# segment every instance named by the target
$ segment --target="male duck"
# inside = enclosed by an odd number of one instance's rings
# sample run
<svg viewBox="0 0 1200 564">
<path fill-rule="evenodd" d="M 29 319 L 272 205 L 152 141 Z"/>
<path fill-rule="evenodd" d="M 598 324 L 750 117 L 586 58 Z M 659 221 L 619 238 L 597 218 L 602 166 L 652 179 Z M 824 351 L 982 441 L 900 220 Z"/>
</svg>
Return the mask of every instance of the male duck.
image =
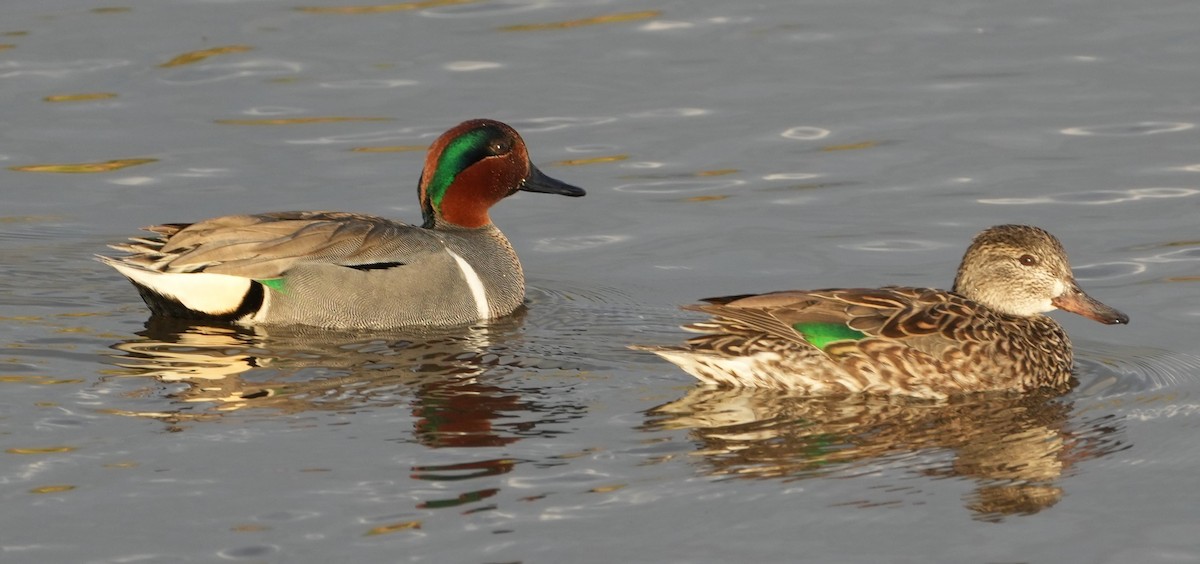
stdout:
<svg viewBox="0 0 1200 564">
<path fill-rule="evenodd" d="M 952 291 L 918 288 L 800 290 L 707 299 L 709 303 L 684 307 L 714 316 L 684 328 L 703 334 L 678 347 L 634 347 L 652 351 L 709 385 L 784 388 L 811 395 L 853 393 L 941 398 L 960 393 L 994 390 L 1026 391 L 1042 387 L 1066 389 L 1073 364 L 1072 345 L 1061 325 L 1043 313 L 1059 308 L 1108 324 L 1127 324 L 1128 316 L 1086 295 L 1075 282 L 1062 244 L 1046 230 L 1031 226 L 1001 225 L 979 232 L 964 255 Z"/>
<path fill-rule="evenodd" d="M 479 119 L 464 122 L 441 135 L 429 148 L 419 186 L 424 223 L 419 227 L 371 215 L 323 211 L 285 212 L 217 217 L 192 224 L 166 224 L 144 228 L 157 235 L 110 247 L 132 254 L 121 257 L 97 257 L 130 279 L 154 314 L 169 316 L 267 325 L 298 324 L 344 328 L 377 328 L 418 325 L 455 325 L 506 316 L 524 301 L 524 276 L 518 258 L 506 237 L 492 223 L 487 212 L 492 205 L 520 190 L 578 197 L 585 191 L 546 176 L 530 163 L 525 143 L 513 128 L 498 121 Z"/>
</svg>

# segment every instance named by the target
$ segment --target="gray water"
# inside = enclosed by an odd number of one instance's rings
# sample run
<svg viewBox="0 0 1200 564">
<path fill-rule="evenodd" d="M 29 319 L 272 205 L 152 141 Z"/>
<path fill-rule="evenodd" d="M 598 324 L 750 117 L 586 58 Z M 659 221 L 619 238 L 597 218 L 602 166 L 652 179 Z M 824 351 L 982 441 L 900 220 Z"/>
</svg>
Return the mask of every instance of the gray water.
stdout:
<svg viewBox="0 0 1200 564">
<path fill-rule="evenodd" d="M 0 562 L 838 562 L 1200 562 L 1198 301 L 1200 162 L 1200 4 L 1189 0 L 1030 1 L 872 0 L 811 2 L 427 1 L 366 10 L 303 2 L 150 0 L 102 4 L 47 0 L 10 0 L 0 7 L 0 347 Z M 148 224 L 269 210 L 342 209 L 420 220 L 415 193 L 425 145 L 446 128 L 471 117 L 500 118 L 521 131 L 544 172 L 590 190 L 583 200 L 521 193 L 491 213 L 522 256 L 530 286 L 527 310 L 505 321 L 467 329 L 364 334 L 190 326 L 150 319 L 131 285 L 90 257 Z M 1078 387 L 1063 397 L 991 397 L 928 405 L 891 401 L 816 401 L 771 392 L 703 390 L 678 369 L 625 345 L 680 342 L 688 315 L 676 306 L 714 295 L 818 286 L 947 285 L 972 233 L 1008 221 L 1042 225 L 1063 239 L 1086 290 L 1132 317 L 1132 325 L 1111 327 L 1056 313 L 1077 342 Z"/>
</svg>

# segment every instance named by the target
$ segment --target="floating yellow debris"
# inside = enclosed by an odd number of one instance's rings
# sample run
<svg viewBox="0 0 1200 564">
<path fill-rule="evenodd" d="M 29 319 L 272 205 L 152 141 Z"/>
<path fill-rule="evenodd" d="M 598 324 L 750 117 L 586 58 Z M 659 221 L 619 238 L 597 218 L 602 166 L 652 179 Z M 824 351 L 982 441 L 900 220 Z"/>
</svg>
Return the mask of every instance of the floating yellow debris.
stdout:
<svg viewBox="0 0 1200 564">
<path fill-rule="evenodd" d="M 423 523 L 419 520 L 414 520 L 376 527 L 368 531 L 364 536 L 376 536 L 406 530 L 421 529 Z"/>
<path fill-rule="evenodd" d="M 159 65 L 160 68 L 165 68 L 179 66 L 196 63 L 217 55 L 245 52 L 253 49 L 253 47 L 242 45 L 229 45 L 185 53 L 178 56 L 165 63 Z"/>
<path fill-rule="evenodd" d="M 234 525 L 230 530 L 234 532 L 261 532 L 270 530 L 270 528 L 266 526 L 258 524 L 241 524 L 239 525 Z"/>
<path fill-rule="evenodd" d="M 294 9 L 302 12 L 318 14 L 369 14 L 402 11 L 408 11 L 441 6 L 474 3 L 480 0 L 427 0 L 423 1 L 380 5 L 360 6 L 299 7 Z"/>
<path fill-rule="evenodd" d="M 78 94 L 68 94 L 52 95 L 44 97 L 42 101 L 51 102 L 67 102 L 86 101 L 107 99 L 116 98 L 118 94 L 110 93 L 82 93 Z"/>
<path fill-rule="evenodd" d="M 718 201 L 723 200 L 728 198 L 730 196 L 724 195 L 705 195 L 703 196 L 696 196 L 687 198 L 683 201 L 692 202 L 697 202 Z"/>
<path fill-rule="evenodd" d="M 597 493 L 606 493 L 616 491 L 624 488 L 627 484 L 613 484 L 615 485 L 602 486 L 593 488 L 588 492 Z"/>
<path fill-rule="evenodd" d="M 116 462 L 104 464 L 104 468 L 134 468 L 139 466 L 139 463 L 131 461 L 124 461 L 120 462 Z"/>
<path fill-rule="evenodd" d="M 587 158 L 565 160 L 552 163 L 552 165 L 567 166 L 575 166 L 593 164 L 616 162 L 627 160 L 630 156 L 626 154 L 620 154 L 616 155 L 602 156 Z"/>
<path fill-rule="evenodd" d="M 50 378 L 43 376 L 28 376 L 6 375 L 0 375 L 0 383 L 22 383 L 34 385 L 53 385 L 76 384 L 83 383 L 85 379 L 73 378 Z"/>
<path fill-rule="evenodd" d="M 0 44 L 0 51 L 3 51 L 15 48 L 17 46 L 14 44 Z"/>
<path fill-rule="evenodd" d="M 350 117 L 327 116 L 323 117 L 283 118 L 255 119 L 231 119 L 215 120 L 215 123 L 233 125 L 285 125 L 340 122 L 361 122 L 394 121 L 395 118 L 385 117 Z"/>
<path fill-rule="evenodd" d="M 101 162 L 64 164 L 45 164 L 8 167 L 11 170 L 25 172 L 52 173 L 99 173 L 108 172 L 139 165 L 155 162 L 159 159 L 145 158 L 132 158 L 130 159 L 121 159 Z"/>
<path fill-rule="evenodd" d="M 721 176 L 736 173 L 741 171 L 738 169 L 718 169 L 714 170 L 696 172 L 693 176 L 700 177 L 704 177 Z"/>
<path fill-rule="evenodd" d="M 19 223 L 38 223 L 63 221 L 66 216 L 50 215 L 28 215 L 24 216 L 0 216 L 0 224 Z M 0 320 L 14 319 L 17 320 L 40 320 L 41 316 L 26 316 L 10 317 L 0 316 Z"/>
<path fill-rule="evenodd" d="M 26 36 L 30 33 L 27 31 L 12 31 L 10 32 L 5 32 L 1 35 L 6 36 L 17 37 L 22 36 Z"/>
<path fill-rule="evenodd" d="M 351 148 L 350 151 L 354 152 L 373 153 L 410 152 L 427 150 L 428 146 L 424 145 L 401 145 L 399 146 L 358 147 Z"/>
<path fill-rule="evenodd" d="M 880 143 L 877 141 L 867 141 L 858 143 L 839 145 L 824 146 L 819 150 L 827 152 L 841 151 L 865 149 L 871 148 L 876 146 Z"/>
<path fill-rule="evenodd" d="M 77 327 L 65 327 L 59 328 L 54 331 L 57 333 L 90 333 L 92 329 L 85 327 Z"/>
<path fill-rule="evenodd" d="M 30 490 L 30 493 L 37 494 L 41 494 L 56 493 L 74 490 L 77 487 L 73 485 L 51 485 L 49 486 L 44 486 L 36 488 Z"/>
<path fill-rule="evenodd" d="M 539 24 L 527 24 L 507 26 L 499 29 L 502 31 L 535 31 L 565 29 L 584 26 L 628 22 L 654 18 L 660 16 L 662 12 L 657 10 L 620 13 L 568 21 Z"/>
<path fill-rule="evenodd" d="M 78 447 L 68 446 L 53 446 L 51 447 L 12 448 L 6 449 L 6 452 L 12 454 L 30 455 L 47 454 L 62 453 L 74 451 Z"/>
</svg>

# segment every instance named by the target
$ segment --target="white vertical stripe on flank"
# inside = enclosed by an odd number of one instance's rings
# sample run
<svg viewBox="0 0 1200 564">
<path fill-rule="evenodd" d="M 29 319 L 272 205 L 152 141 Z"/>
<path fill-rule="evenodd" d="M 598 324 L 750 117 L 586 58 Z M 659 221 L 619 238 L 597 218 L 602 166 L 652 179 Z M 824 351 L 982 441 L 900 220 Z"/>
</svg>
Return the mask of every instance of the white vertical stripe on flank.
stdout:
<svg viewBox="0 0 1200 564">
<path fill-rule="evenodd" d="M 470 289 L 474 299 L 479 319 L 483 320 L 490 319 L 490 308 L 488 303 L 484 286 L 482 281 L 471 265 L 459 255 L 448 249 L 447 250 L 457 263 Z"/>
</svg>

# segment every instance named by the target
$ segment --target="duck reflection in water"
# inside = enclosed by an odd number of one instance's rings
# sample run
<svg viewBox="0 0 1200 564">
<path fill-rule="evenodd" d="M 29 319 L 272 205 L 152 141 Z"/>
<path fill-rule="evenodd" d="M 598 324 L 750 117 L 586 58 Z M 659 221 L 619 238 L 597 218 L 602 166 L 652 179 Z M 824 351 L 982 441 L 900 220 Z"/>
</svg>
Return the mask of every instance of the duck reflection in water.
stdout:
<svg viewBox="0 0 1200 564">
<path fill-rule="evenodd" d="M 1052 394 L 974 394 L 937 402 L 899 397 L 802 397 L 765 389 L 696 388 L 679 399 L 648 411 L 647 430 L 686 429 L 698 443 L 695 454 L 708 474 L 731 477 L 792 480 L 828 476 L 848 476 L 867 471 L 876 473 L 884 466 L 902 468 L 904 472 L 936 477 L 972 478 L 978 486 L 964 501 L 977 520 L 998 521 L 1009 515 L 1032 514 L 1056 504 L 1065 494 L 1059 483 L 1081 461 L 1129 448 L 1120 437 L 1119 422 L 1108 416 L 1082 421 L 1069 401 Z M 895 498 L 853 500 L 846 505 L 878 506 L 895 503 Z M 864 490 L 863 496 L 892 496 L 885 488 Z"/>
<path fill-rule="evenodd" d="M 541 403 L 537 389 L 510 390 L 496 383 L 515 370 L 544 368 L 546 362 L 515 352 L 520 345 L 524 308 L 518 315 L 470 328 L 397 331 L 385 333 L 338 332 L 300 326 L 265 329 L 226 325 L 195 325 L 167 318 L 152 317 L 138 337 L 112 345 L 120 372 L 113 378 L 146 377 L 174 385 L 157 410 L 113 409 L 112 413 L 156 418 L 177 426 L 185 422 L 219 418 L 233 411 L 259 409 L 290 414 L 311 411 L 347 411 L 410 405 L 414 421 L 413 438 L 428 447 L 472 447 L 505 445 L 538 433 L 539 420 L 562 421 L 563 415 L 583 412 L 581 407 L 563 402 Z"/>
</svg>

